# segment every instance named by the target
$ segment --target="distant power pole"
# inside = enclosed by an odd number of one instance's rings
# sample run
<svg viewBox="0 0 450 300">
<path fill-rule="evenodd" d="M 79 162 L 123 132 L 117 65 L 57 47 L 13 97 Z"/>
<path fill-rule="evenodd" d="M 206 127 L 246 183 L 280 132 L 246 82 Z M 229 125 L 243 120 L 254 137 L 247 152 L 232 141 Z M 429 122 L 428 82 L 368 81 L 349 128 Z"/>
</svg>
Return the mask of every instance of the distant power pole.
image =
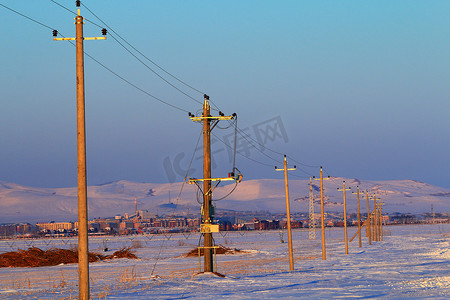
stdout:
<svg viewBox="0 0 450 300">
<path fill-rule="evenodd" d="M 379 227 L 380 237 L 380 241 L 383 241 L 383 226 L 382 222 L 383 224 L 382 215 L 382 205 L 384 205 L 384 203 L 382 203 L 380 198 L 378 198 L 379 202 Z"/>
<path fill-rule="evenodd" d="M 373 219 L 374 217 L 374 241 L 378 242 L 378 213 L 376 212 L 377 210 L 377 205 L 376 200 L 377 200 L 375 192 L 373 196 L 374 202 L 374 211 L 375 211 L 374 215 Z"/>
<path fill-rule="evenodd" d="M 79 8 L 78 13 L 75 19 L 76 31 L 76 38 L 54 38 L 54 40 L 75 40 L 76 46 L 76 68 L 77 102 L 77 149 L 78 189 L 78 253 L 79 275 L 79 299 L 85 300 L 89 299 L 89 267 L 88 244 L 88 230 L 87 221 L 88 217 L 87 200 L 86 158 L 85 118 L 85 99 L 84 76 L 84 53 L 83 46 L 84 40 L 101 39 L 106 39 L 106 37 L 87 38 L 83 36 L 83 18 L 80 14 Z M 57 36 L 57 31 L 54 30 L 52 35 Z M 106 35 L 106 29 L 102 30 L 103 35 Z"/>
<path fill-rule="evenodd" d="M 381 221 L 382 223 L 381 214 L 381 198 L 377 198 L 374 200 L 379 200 L 377 204 L 376 209 L 375 215 L 377 220 L 377 239 L 378 241 L 382 241 L 382 231 L 381 233 L 382 228 Z"/>
<path fill-rule="evenodd" d="M 361 225 L 360 208 L 360 196 L 359 198 L 360 193 L 359 186 L 357 186 L 357 193 L 356 191 L 357 197 L 357 214 L 358 222 L 359 240 L 359 245 L 360 249 L 362 247 L 361 232 Z M 355 194 L 354 192 L 353 194 Z"/>
<path fill-rule="evenodd" d="M 369 192 L 367 189 L 366 193 L 367 201 L 367 221 L 366 219 L 367 225 L 366 229 L 368 233 L 369 246 L 370 245 L 371 245 L 372 238 L 371 235 L 371 219 L 370 214 L 369 197 Z"/>
<path fill-rule="evenodd" d="M 320 176 L 319 181 L 320 179 L 321 193 L 321 227 L 322 247 L 322 259 L 325 260 L 326 260 L 326 249 L 325 244 L 326 246 L 325 239 L 325 231 L 324 212 L 324 198 L 323 173 L 323 169 L 321 165 L 320 170 Z M 329 176 L 325 179 L 329 179 L 331 177 Z M 317 178 L 313 177 L 313 178 L 317 180 Z"/>
<path fill-rule="evenodd" d="M 343 191 L 343 197 L 344 215 L 344 223 L 345 241 L 345 254 L 348 254 L 348 243 L 347 226 L 347 222 L 346 203 L 346 191 L 348 191 L 352 189 L 350 188 L 346 188 L 345 185 L 345 181 L 343 181 L 343 188 L 341 189 L 338 188 L 338 191 Z"/>
<path fill-rule="evenodd" d="M 309 239 L 313 239 L 314 240 L 316 239 L 315 228 L 314 206 L 314 198 L 312 186 L 312 179 L 310 176 L 309 191 Z"/>
<path fill-rule="evenodd" d="M 291 222 L 290 215 L 289 192 L 288 183 L 288 170 L 296 170 L 296 165 L 292 168 L 287 169 L 287 164 L 286 155 L 284 155 L 284 168 L 279 170 L 276 166 L 275 169 L 277 171 L 284 171 L 285 183 L 286 204 L 287 218 L 288 243 L 289 253 L 289 257 L 290 271 L 294 270 L 293 250 L 292 243 Z"/>
<path fill-rule="evenodd" d="M 435 216 L 434 207 L 432 203 L 431 206 L 431 210 L 432 220 L 432 224 L 436 223 L 435 222 Z"/>
</svg>

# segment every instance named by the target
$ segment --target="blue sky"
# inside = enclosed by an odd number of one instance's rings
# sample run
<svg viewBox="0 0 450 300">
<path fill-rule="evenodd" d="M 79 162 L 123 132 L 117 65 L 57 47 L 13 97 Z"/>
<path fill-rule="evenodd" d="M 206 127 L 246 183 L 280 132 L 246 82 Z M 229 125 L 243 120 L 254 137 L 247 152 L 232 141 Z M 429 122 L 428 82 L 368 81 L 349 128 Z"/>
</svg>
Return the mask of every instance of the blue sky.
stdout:
<svg viewBox="0 0 450 300">
<path fill-rule="evenodd" d="M 238 155 L 236 165 L 244 175 L 244 179 L 283 178 L 272 166 L 281 166 L 282 153 L 289 155 L 300 168 L 292 176 L 318 175 L 321 164 L 330 175 L 374 180 L 413 179 L 450 188 L 450 38 L 450 1 L 107 1 L 99 0 L 82 2 L 114 30 L 154 62 L 201 92 L 187 88 L 147 61 L 148 65 L 200 103 L 205 92 L 225 114 L 238 113 L 238 128 L 260 142 L 266 147 L 252 147 L 242 136 L 238 136 L 239 151 L 252 159 Z M 0 6 L 0 66 L 1 109 L 0 114 L 0 180 L 39 187 L 67 187 L 76 185 L 75 49 L 69 42 L 53 41 L 50 29 L 43 27 Z M 186 113 L 158 102 L 119 79 L 86 56 L 85 60 L 88 184 L 98 184 L 121 179 L 142 182 L 164 182 L 181 181 L 190 160 L 200 132 L 200 125 L 189 120 Z M 134 58 L 109 35 L 107 41 L 85 41 L 85 51 L 110 69 L 147 92 L 187 111 L 196 112 L 202 107 L 164 82 Z M 5 1 L 0 3 L 59 31 L 65 36 L 74 36 L 73 14 L 50 1 Z M 232 167 L 227 146 L 217 140 L 213 148 L 216 165 L 212 176 L 223 177 Z M 213 133 L 222 140 L 232 140 L 234 130 L 215 128 Z M 86 21 L 85 36 L 100 36 L 100 28 Z M 195 171 L 190 175 L 200 177 L 201 160 L 197 151 L 192 166 Z M 102 23 L 83 6 L 80 14 L 98 24 Z M 74 0 L 57 2 L 75 12 Z"/>
</svg>

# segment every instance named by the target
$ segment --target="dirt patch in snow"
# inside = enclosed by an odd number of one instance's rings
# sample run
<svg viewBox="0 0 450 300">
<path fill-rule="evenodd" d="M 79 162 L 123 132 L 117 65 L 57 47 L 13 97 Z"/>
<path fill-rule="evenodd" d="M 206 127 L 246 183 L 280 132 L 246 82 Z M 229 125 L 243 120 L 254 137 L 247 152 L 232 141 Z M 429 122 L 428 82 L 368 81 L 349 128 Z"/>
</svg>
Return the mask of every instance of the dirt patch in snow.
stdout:
<svg viewBox="0 0 450 300">
<path fill-rule="evenodd" d="M 35 247 L 32 247 L 27 250 L 20 249 L 16 251 L 0 254 L 0 267 L 29 267 L 52 266 L 64 264 L 78 263 L 78 249 L 61 249 L 53 248 L 45 251 Z M 102 260 L 121 258 L 137 259 L 138 258 L 131 250 L 131 248 L 123 248 L 110 255 L 103 255 L 98 253 L 92 252 L 89 253 L 89 262 L 96 262 Z"/>
</svg>

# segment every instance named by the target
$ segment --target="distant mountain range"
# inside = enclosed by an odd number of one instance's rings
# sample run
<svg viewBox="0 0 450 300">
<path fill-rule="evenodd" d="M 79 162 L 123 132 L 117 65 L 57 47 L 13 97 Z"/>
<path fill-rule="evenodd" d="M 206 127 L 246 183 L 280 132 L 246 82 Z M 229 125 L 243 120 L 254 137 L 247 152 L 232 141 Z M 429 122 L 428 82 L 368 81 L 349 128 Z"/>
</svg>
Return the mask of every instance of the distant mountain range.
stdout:
<svg viewBox="0 0 450 300">
<path fill-rule="evenodd" d="M 88 187 L 89 220 L 95 217 L 109 217 L 117 214 L 134 213 L 136 197 L 139 210 L 147 210 L 152 213 L 160 215 L 174 214 L 178 215 L 195 214 L 200 213 L 200 205 L 197 199 L 196 186 L 182 183 L 165 184 L 137 183 L 122 180 Z M 346 194 L 348 213 L 356 212 L 357 202 L 355 193 L 357 185 L 362 190 L 368 190 L 371 196 L 375 193 L 385 204 L 382 211 L 391 213 L 395 212 L 416 214 L 431 212 L 431 205 L 435 212 L 450 213 L 450 190 L 425 183 L 411 180 L 373 181 L 334 177 L 330 180 L 324 180 L 325 192 L 325 210 L 331 212 L 343 212 L 343 194 L 336 189 L 342 187 L 343 179 L 352 190 Z M 16 222 L 59 221 L 77 221 L 77 188 L 44 188 L 28 187 L 0 181 L 0 223 Z M 215 202 L 216 209 L 236 211 L 268 211 L 274 213 L 285 212 L 285 193 L 284 180 L 277 179 L 243 180 L 227 198 Z M 291 212 L 307 212 L 309 205 L 309 180 L 289 180 Z M 227 194 L 236 186 L 232 184 L 218 187 L 214 192 L 214 199 L 220 199 Z M 313 183 L 315 207 L 317 213 L 320 209 L 320 182 L 316 179 Z M 361 195 L 361 211 L 366 212 L 366 198 Z M 370 206 L 373 207 L 373 199 L 370 199 Z M 180 189 L 183 188 L 179 199 Z"/>
</svg>

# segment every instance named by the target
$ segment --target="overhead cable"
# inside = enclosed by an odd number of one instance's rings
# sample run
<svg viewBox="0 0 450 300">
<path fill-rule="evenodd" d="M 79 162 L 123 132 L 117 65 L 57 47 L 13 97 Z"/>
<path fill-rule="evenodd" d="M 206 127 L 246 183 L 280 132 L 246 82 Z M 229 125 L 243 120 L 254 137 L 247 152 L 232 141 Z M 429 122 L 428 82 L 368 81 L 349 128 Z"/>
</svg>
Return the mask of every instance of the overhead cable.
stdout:
<svg viewBox="0 0 450 300">
<path fill-rule="evenodd" d="M 2 4 L 0 4 L 0 6 L 1 6 L 17 14 L 34 22 L 40 25 L 49 29 L 53 30 L 56 28 L 53 28 L 42 23 L 36 20 L 21 13 Z"/>
<path fill-rule="evenodd" d="M 161 70 L 162 71 L 184 85 L 201 94 L 205 94 L 203 92 L 195 88 L 173 75 L 150 59 L 121 36 L 113 29 L 101 19 L 85 5 L 82 3 L 83 7 L 84 7 L 93 15 L 105 26 L 135 51 Z M 116 41 L 120 45 L 135 58 L 162 80 L 181 93 L 187 97 L 191 99 L 200 104 L 204 104 L 202 102 L 194 98 L 183 91 L 171 83 L 159 74 L 149 66 L 145 63 L 133 53 L 118 40 L 114 37 L 113 37 Z"/>
</svg>

